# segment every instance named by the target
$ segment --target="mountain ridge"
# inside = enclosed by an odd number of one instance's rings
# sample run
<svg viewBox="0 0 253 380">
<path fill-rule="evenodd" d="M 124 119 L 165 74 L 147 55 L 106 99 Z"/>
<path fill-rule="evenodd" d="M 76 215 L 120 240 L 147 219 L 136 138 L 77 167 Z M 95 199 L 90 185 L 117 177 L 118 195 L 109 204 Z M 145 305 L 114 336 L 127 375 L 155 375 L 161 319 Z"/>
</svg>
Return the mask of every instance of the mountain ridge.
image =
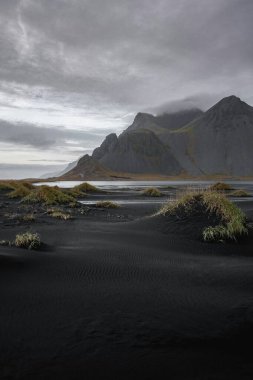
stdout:
<svg viewBox="0 0 253 380">
<path fill-rule="evenodd" d="M 155 116 L 147 113 L 138 113 L 130 126 L 118 136 L 114 133 L 107 136 L 100 146 L 93 151 L 92 159 L 101 164 L 106 170 L 118 173 L 159 175 L 174 176 L 213 176 L 217 175 L 230 176 L 253 176 L 253 161 L 251 153 L 253 138 L 253 108 L 236 96 L 232 95 L 222 99 L 205 112 L 198 109 L 187 110 L 174 113 Z"/>
</svg>

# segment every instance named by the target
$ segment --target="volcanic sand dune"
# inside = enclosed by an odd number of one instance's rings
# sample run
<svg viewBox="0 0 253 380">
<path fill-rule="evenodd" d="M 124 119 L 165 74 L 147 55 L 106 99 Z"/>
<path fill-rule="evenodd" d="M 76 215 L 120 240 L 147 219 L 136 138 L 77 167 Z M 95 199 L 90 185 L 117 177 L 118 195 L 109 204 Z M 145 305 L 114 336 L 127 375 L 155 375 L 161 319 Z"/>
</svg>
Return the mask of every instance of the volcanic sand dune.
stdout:
<svg viewBox="0 0 253 380">
<path fill-rule="evenodd" d="M 188 228 L 186 222 L 172 223 L 161 217 L 137 218 L 151 212 L 147 205 L 137 206 L 130 205 L 113 212 L 132 213 L 134 221 L 113 223 L 90 217 L 63 222 L 39 223 L 33 227 L 47 244 L 42 251 L 36 252 L 13 248 L 0 247 L 0 305 L 1 309 L 0 338 L 0 379 L 7 379 L 147 379 L 251 379 L 253 374 L 251 352 L 246 345 L 253 340 L 253 283 L 252 232 L 242 243 L 212 244 L 203 243 L 190 233 L 195 230 L 194 220 Z M 0 239 L 13 236 L 20 231 L 20 227 L 5 228 L 0 229 Z M 245 202 L 243 207 L 252 216 L 253 202 Z M 189 232 L 183 235 L 183 223 Z"/>
</svg>

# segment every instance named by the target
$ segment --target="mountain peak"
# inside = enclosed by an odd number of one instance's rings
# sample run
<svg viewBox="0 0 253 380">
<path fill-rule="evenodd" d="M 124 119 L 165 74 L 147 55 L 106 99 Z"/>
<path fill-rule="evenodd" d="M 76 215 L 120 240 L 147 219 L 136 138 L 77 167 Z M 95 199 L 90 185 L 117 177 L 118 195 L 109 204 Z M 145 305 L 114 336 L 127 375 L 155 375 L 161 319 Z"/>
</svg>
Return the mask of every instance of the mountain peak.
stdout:
<svg viewBox="0 0 253 380">
<path fill-rule="evenodd" d="M 155 118 L 152 114 L 139 112 L 135 117 L 132 125 L 136 127 L 136 126 L 140 126 L 138 125 L 145 123 L 153 122 Z"/>
<path fill-rule="evenodd" d="M 147 113 L 139 112 L 135 117 L 134 121 L 139 121 L 145 119 L 153 118 L 154 116 L 151 114 Z"/>
<path fill-rule="evenodd" d="M 78 164 L 81 164 L 89 162 L 92 160 L 91 156 L 87 154 L 85 154 L 85 155 L 81 157 L 78 161 Z"/>
<path fill-rule="evenodd" d="M 127 132 L 141 128 L 146 128 L 154 124 L 155 120 L 155 117 L 151 114 L 147 113 L 143 113 L 139 112 L 135 117 L 133 122 L 123 133 L 127 131 Z"/>
<path fill-rule="evenodd" d="M 240 98 L 234 95 L 232 95 L 227 97 L 226 97 L 222 99 L 221 100 L 218 104 L 224 104 L 236 106 L 238 104 L 245 104 Z"/>
<path fill-rule="evenodd" d="M 252 107 L 248 105 L 248 104 L 244 102 L 238 97 L 234 95 L 232 95 L 222 99 L 211 108 L 207 111 L 207 114 L 214 113 L 214 112 L 219 114 L 226 115 L 226 118 L 241 114 L 247 114 L 248 112 L 252 112 Z"/>
<path fill-rule="evenodd" d="M 97 160 L 101 159 L 102 157 L 112 149 L 113 149 L 114 145 L 117 144 L 118 140 L 116 133 L 112 133 L 108 135 L 107 135 L 105 139 L 100 146 L 93 151 L 92 157 Z"/>
<path fill-rule="evenodd" d="M 233 101 L 240 101 L 241 103 L 241 99 L 235 95 L 232 95 L 228 96 L 222 99 L 221 102 L 222 100 Z"/>
</svg>

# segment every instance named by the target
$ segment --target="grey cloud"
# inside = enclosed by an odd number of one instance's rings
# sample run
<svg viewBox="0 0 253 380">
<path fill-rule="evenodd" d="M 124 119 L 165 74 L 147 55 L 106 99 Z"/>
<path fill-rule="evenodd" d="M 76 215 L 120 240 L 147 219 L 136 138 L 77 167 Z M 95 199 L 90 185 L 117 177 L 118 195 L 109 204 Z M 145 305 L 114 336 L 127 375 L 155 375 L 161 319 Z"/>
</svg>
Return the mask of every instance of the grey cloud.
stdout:
<svg viewBox="0 0 253 380">
<path fill-rule="evenodd" d="M 46 173 L 57 172 L 62 170 L 65 169 L 66 165 L 53 165 L 25 164 L 0 164 L 0 179 L 11 179 L 16 178 L 14 179 L 31 178 L 38 178 Z"/>
<path fill-rule="evenodd" d="M 150 107 L 145 110 L 147 112 L 158 115 L 164 113 L 177 112 L 181 110 L 191 109 L 194 108 L 198 108 L 205 111 L 213 105 L 214 105 L 217 100 L 217 94 L 207 93 L 199 93 L 199 94 L 179 99 L 176 99 L 170 102 L 166 102 L 156 107 Z M 224 93 L 222 96 L 228 96 L 229 94 Z"/>
<path fill-rule="evenodd" d="M 4 121 L 0 121 L 0 130 L 1 142 L 6 142 L 21 145 L 25 145 L 41 149 L 47 149 L 58 146 L 61 147 L 69 141 L 72 141 L 68 144 L 71 146 L 78 144 L 85 146 L 85 144 L 94 146 L 101 141 L 104 135 L 105 131 L 99 133 L 99 131 L 89 132 L 63 128 L 52 128 L 54 127 L 47 128 L 30 124 L 20 123 L 12 124 Z"/>
<path fill-rule="evenodd" d="M 68 161 L 64 160 L 54 160 L 55 162 L 62 163 L 68 163 Z M 41 158 L 40 160 L 36 159 L 32 159 L 28 161 L 33 162 L 41 162 Z M 52 160 L 44 159 L 43 159 L 43 162 L 50 162 L 51 164 Z"/>
<path fill-rule="evenodd" d="M 71 91 L 89 92 L 93 97 L 99 96 L 106 101 L 118 102 L 144 108 L 156 101 L 162 103 L 177 87 L 177 97 L 179 92 L 185 97 L 184 91 L 195 91 L 197 84 L 206 85 L 205 91 L 215 89 L 215 81 L 222 77 L 226 87 L 231 87 L 231 92 L 235 90 L 234 78 L 241 77 L 246 70 L 252 72 L 252 24 L 253 4 L 251 0 L 178 0 L 158 0 L 155 4 L 150 0 L 143 2 L 136 0 L 123 1 L 115 0 L 74 0 L 70 1 L 60 0 L 19 0 L 19 7 L 13 0 L 13 22 L 18 16 L 27 32 L 28 44 L 27 59 L 20 60 L 16 50 L 17 60 L 10 59 L 10 71 L 6 65 L 3 74 L 4 78 L 19 80 L 23 82 L 50 85 Z M 188 90 L 183 86 L 187 82 L 192 84 Z M 22 39 L 21 31 L 16 37 Z"/>
</svg>

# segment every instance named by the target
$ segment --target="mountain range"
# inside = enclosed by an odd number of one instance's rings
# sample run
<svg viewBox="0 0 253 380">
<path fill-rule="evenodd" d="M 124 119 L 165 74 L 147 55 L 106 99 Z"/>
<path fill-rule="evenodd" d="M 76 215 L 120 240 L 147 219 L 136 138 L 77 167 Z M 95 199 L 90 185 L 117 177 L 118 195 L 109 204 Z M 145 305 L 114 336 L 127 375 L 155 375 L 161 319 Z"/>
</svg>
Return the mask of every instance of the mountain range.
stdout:
<svg viewBox="0 0 253 380">
<path fill-rule="evenodd" d="M 175 176 L 181 175 L 190 176 L 253 176 L 253 157 L 252 153 L 253 133 L 253 108 L 234 95 L 223 99 L 205 112 L 198 109 L 193 109 L 172 113 L 166 113 L 156 116 L 146 113 L 138 113 L 133 122 L 125 131 L 118 136 L 114 133 L 107 136 L 100 146 L 94 150 L 92 156 L 86 155 L 79 160 L 73 169 L 64 174 L 64 179 L 107 179 L 128 176 L 148 175 Z"/>
</svg>

